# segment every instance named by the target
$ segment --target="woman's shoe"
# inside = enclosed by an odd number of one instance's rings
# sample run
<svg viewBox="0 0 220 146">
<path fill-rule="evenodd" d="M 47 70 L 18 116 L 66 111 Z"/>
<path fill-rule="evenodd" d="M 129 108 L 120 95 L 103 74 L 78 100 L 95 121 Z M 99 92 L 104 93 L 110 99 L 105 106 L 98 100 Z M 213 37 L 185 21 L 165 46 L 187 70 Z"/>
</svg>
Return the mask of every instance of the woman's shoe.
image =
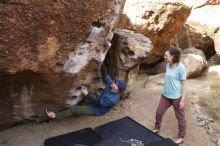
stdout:
<svg viewBox="0 0 220 146">
<path fill-rule="evenodd" d="M 184 142 L 184 139 L 183 138 L 179 138 L 174 141 L 176 144 L 180 144 Z"/>
<path fill-rule="evenodd" d="M 154 128 L 153 133 L 159 133 L 159 130 L 155 129 Z"/>
</svg>

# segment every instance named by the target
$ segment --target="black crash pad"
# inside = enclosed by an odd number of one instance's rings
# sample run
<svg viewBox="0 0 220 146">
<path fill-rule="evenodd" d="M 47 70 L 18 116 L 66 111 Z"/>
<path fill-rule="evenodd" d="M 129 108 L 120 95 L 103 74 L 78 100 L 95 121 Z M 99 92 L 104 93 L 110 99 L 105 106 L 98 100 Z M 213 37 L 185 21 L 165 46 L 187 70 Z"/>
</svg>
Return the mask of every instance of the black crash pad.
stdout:
<svg viewBox="0 0 220 146">
<path fill-rule="evenodd" d="M 167 138 L 168 139 L 163 139 L 159 141 L 153 142 L 149 144 L 145 145 L 146 146 L 180 146 L 178 144 L 174 143 L 171 139 Z"/>
<path fill-rule="evenodd" d="M 65 134 L 50 138 L 45 140 L 44 145 L 45 146 L 93 146 L 93 145 L 101 140 L 100 136 L 92 129 L 90 128 L 87 128 L 77 131 Z"/>
<path fill-rule="evenodd" d="M 94 130 L 90 128 L 88 128 L 77 131 L 62 135 L 51 138 L 45 140 L 45 146 L 178 146 L 172 140 L 168 139 L 166 139 L 152 132 L 152 131 L 141 125 L 129 117 L 127 117 L 114 121 L 108 123 L 95 128 Z"/>
<path fill-rule="evenodd" d="M 134 146 L 143 146 L 150 143 L 162 140 L 164 138 L 154 133 L 145 127 L 141 125 L 132 119 L 128 117 L 127 117 L 120 119 L 103 125 L 96 128 L 95 129 L 96 132 L 101 136 L 102 140 L 102 141 L 97 144 L 94 145 L 96 146 Z"/>
</svg>

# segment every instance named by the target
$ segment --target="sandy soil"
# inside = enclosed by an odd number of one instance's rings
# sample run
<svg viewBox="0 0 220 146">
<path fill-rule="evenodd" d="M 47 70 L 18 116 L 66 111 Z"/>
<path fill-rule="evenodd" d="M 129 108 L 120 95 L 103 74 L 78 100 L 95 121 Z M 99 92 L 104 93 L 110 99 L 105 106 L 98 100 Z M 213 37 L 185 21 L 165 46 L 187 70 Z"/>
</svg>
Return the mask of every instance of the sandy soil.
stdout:
<svg viewBox="0 0 220 146">
<path fill-rule="evenodd" d="M 129 116 L 148 128 L 153 130 L 155 112 L 159 101 L 162 88 L 161 84 L 157 88 L 145 89 L 144 86 L 144 80 L 145 76 L 139 75 L 134 85 L 130 90 L 132 91 L 130 97 L 130 98 L 121 101 L 112 111 L 105 115 L 100 117 L 86 116 L 71 117 L 65 120 L 60 123 L 53 121 L 47 123 L 33 124 L 27 124 L 14 127 L 0 132 L 0 146 L 42 146 L 45 139 L 58 135 L 70 132 L 84 128 L 89 127 L 95 127 L 114 120 L 127 116 Z M 210 137 L 206 133 L 204 129 L 196 126 L 197 125 L 195 111 L 192 100 L 189 97 L 193 97 L 194 91 L 190 90 L 194 88 L 189 88 L 188 93 L 188 98 L 186 104 L 187 133 L 186 137 L 185 142 L 182 146 L 214 146 L 215 144 L 210 141 Z M 160 135 L 164 137 L 168 137 L 175 140 L 177 133 L 177 122 L 172 108 L 170 108 L 165 115 L 161 130 Z M 192 85 L 188 84 L 188 87 L 192 87 Z"/>
</svg>

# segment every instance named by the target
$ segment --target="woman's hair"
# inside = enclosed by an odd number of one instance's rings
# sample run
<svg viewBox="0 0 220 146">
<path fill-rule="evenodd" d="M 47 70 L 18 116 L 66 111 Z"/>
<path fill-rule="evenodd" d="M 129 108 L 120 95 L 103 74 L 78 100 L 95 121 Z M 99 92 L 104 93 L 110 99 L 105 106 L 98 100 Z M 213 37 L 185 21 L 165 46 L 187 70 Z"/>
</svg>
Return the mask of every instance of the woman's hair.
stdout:
<svg viewBox="0 0 220 146">
<path fill-rule="evenodd" d="M 178 63 L 180 61 L 180 57 L 181 53 L 179 49 L 175 48 L 170 48 L 166 50 L 170 52 L 170 55 L 174 56 L 173 57 L 173 63 Z"/>
</svg>

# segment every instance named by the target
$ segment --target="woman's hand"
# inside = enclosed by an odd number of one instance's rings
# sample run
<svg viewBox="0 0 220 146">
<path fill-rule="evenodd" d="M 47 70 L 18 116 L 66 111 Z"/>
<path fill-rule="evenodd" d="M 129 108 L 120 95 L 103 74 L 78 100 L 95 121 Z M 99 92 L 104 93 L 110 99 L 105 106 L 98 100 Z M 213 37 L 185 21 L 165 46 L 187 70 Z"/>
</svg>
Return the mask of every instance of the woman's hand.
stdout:
<svg viewBox="0 0 220 146">
<path fill-rule="evenodd" d="M 185 101 L 181 99 L 179 103 L 179 106 L 181 109 L 184 108 L 185 104 Z"/>
</svg>

